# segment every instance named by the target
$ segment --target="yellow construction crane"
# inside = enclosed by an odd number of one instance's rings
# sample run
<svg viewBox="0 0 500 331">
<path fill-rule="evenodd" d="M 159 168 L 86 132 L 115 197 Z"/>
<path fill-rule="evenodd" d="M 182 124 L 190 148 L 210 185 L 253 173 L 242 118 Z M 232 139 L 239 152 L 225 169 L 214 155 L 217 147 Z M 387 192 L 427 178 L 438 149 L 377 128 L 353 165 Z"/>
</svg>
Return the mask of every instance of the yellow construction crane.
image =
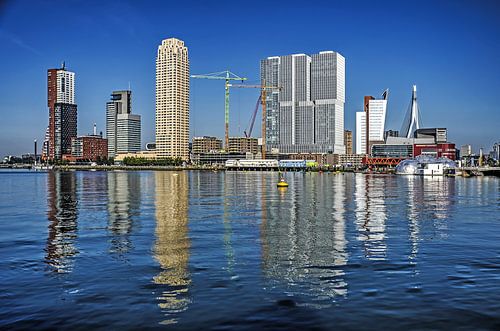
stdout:
<svg viewBox="0 0 500 331">
<path fill-rule="evenodd" d="M 281 86 L 266 86 L 264 80 L 262 85 L 257 85 L 235 84 L 228 84 L 228 87 L 243 88 L 257 88 L 261 89 L 261 96 L 260 98 L 262 106 L 262 122 L 261 126 L 262 136 L 262 158 L 265 159 L 266 157 L 266 105 L 267 89 L 275 90 L 273 89 L 281 90 Z"/>
<path fill-rule="evenodd" d="M 225 80 L 225 148 L 227 152 L 229 145 L 229 83 L 231 80 L 235 80 L 243 82 L 248 78 L 240 77 L 233 73 L 228 70 L 225 71 L 212 73 L 200 75 L 192 75 L 189 77 L 193 78 L 214 79 L 221 80 Z"/>
</svg>

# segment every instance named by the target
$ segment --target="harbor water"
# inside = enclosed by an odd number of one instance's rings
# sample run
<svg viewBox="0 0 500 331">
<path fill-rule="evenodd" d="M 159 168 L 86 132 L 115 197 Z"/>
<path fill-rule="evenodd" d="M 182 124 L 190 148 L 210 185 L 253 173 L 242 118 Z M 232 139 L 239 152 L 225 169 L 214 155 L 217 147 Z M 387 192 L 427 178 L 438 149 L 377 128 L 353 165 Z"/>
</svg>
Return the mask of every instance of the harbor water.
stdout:
<svg viewBox="0 0 500 331">
<path fill-rule="evenodd" d="M 85 329 L 260 330 L 405 329 L 482 330 L 500 329 L 500 179 L 495 177 L 459 178 L 319 173 L 285 173 L 289 188 L 277 188 L 278 172 L 142 171 L 51 171 L 47 172 L 5 171 L 0 174 L 0 329 Z"/>
</svg>

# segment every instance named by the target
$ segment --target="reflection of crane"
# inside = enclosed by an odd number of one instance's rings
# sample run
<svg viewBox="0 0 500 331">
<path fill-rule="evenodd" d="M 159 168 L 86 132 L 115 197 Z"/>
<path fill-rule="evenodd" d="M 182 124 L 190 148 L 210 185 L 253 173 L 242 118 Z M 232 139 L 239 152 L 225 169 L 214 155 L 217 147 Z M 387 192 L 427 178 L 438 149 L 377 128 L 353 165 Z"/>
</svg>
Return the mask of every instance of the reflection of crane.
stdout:
<svg viewBox="0 0 500 331">
<path fill-rule="evenodd" d="M 246 138 L 250 138 L 252 133 L 253 128 L 258 110 L 259 106 L 261 102 L 261 95 L 259 95 L 254 111 L 252 115 L 250 123 L 249 131 L 248 134 L 246 130 L 244 130 L 244 134 Z"/>
<path fill-rule="evenodd" d="M 212 73 L 201 75 L 192 75 L 189 77 L 193 78 L 214 79 L 225 80 L 225 147 L 228 151 L 229 139 L 229 80 L 235 80 L 243 82 L 248 78 L 240 77 L 233 73 L 228 70 L 225 71 Z"/>
<path fill-rule="evenodd" d="M 260 98 L 262 106 L 262 128 L 261 126 L 262 132 L 262 158 L 265 159 L 266 157 L 266 148 L 265 143 L 266 143 L 265 139 L 266 133 L 266 98 L 268 89 L 276 89 L 281 90 L 281 87 L 277 86 L 266 86 L 264 80 L 262 85 L 255 85 L 233 84 L 227 84 L 228 87 L 247 88 L 257 88 L 261 89 L 261 96 Z"/>
</svg>

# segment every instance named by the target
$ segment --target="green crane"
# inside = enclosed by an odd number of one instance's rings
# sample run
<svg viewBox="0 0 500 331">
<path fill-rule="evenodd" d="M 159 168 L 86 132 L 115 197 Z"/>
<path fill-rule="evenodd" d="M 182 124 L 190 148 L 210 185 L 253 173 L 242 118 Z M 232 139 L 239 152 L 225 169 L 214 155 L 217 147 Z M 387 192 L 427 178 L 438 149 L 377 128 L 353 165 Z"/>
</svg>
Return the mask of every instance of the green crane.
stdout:
<svg viewBox="0 0 500 331">
<path fill-rule="evenodd" d="M 195 78 L 212 79 L 225 80 L 225 148 L 227 152 L 229 145 L 229 88 L 231 80 L 235 80 L 243 82 L 248 78 L 240 77 L 233 73 L 228 70 L 225 71 L 212 73 L 201 75 L 191 75 L 190 78 Z"/>
</svg>

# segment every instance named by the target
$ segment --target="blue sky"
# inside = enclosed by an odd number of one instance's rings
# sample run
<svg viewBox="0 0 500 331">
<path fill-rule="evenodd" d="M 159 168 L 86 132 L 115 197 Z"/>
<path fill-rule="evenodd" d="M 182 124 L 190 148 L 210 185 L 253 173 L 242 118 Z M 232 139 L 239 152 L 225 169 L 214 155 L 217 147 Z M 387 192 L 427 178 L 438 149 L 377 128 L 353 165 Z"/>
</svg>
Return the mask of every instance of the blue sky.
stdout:
<svg viewBox="0 0 500 331">
<path fill-rule="evenodd" d="M 0 81 L 0 155 L 31 152 L 33 138 L 42 141 L 48 120 L 46 97 L 46 69 L 59 66 L 64 59 L 69 70 L 76 72 L 76 98 L 78 106 L 78 134 L 91 133 L 94 121 L 103 132 L 105 125 L 105 104 L 113 90 L 128 88 L 129 82 L 133 92 L 133 112 L 142 115 L 142 142 L 154 141 L 155 81 L 155 59 L 157 47 L 163 38 L 176 37 L 185 41 L 189 49 L 192 74 L 209 73 L 228 69 L 256 84 L 259 76 L 259 60 L 269 56 L 302 53 L 312 54 L 324 50 L 339 51 L 346 59 L 346 85 L 345 128 L 355 130 L 355 112 L 361 110 L 364 95 L 379 96 L 386 87 L 390 89 L 386 128 L 399 130 L 411 97 L 411 85 L 417 84 L 423 125 L 427 127 L 448 127 L 450 140 L 459 146 L 470 142 L 475 150 L 482 146 L 488 151 L 494 142 L 500 141 L 498 90 L 500 86 L 500 4 L 495 1 L 167 1 L 0 1 L 0 66 L 2 74 Z M 222 81 L 191 80 L 191 135 L 224 135 L 224 90 Z M 233 89 L 231 96 L 231 135 L 244 134 L 259 92 L 252 89 Z M 253 132 L 260 132 L 259 120 Z"/>
</svg>

